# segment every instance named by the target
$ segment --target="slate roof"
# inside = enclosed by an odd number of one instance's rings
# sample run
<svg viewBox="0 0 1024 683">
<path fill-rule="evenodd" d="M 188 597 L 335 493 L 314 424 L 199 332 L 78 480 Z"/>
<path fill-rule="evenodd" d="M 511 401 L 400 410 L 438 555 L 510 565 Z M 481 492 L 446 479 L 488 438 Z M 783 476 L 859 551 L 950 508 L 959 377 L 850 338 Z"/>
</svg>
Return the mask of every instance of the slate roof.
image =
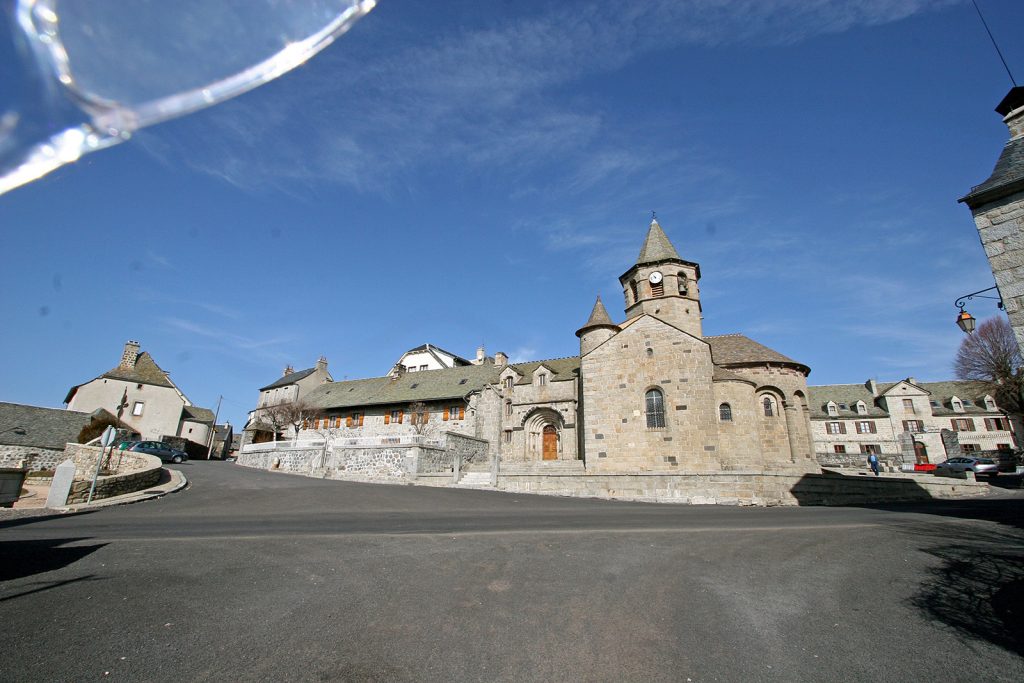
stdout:
<svg viewBox="0 0 1024 683">
<path fill-rule="evenodd" d="M 671 259 L 682 260 L 660 225 L 655 218 L 651 223 L 637 260 L 636 265 L 662 261 Z"/>
<path fill-rule="evenodd" d="M 0 403 L 0 444 L 63 450 L 66 443 L 76 443 L 80 431 L 93 420 L 93 415 L 101 415 L 107 412 L 100 410 L 90 413 L 4 402 Z M 14 427 L 24 427 L 25 434 L 19 434 L 13 431 Z"/>
<path fill-rule="evenodd" d="M 756 386 L 756 382 L 725 369 L 714 364 L 712 379 L 714 381 L 741 381 Z"/>
<path fill-rule="evenodd" d="M 479 391 L 487 384 L 496 382 L 502 368 L 494 365 L 470 365 L 402 374 L 398 379 L 383 377 L 335 382 L 321 385 L 306 395 L 305 400 L 315 407 L 326 410 L 331 409 L 375 405 L 405 405 L 417 401 L 431 402 L 447 399 L 460 399 L 472 391 Z"/>
<path fill-rule="evenodd" d="M 929 393 L 929 401 L 937 402 L 939 406 L 931 405 L 933 416 L 980 415 L 999 415 L 1006 414 L 1001 410 L 989 411 L 984 407 L 983 396 L 988 395 L 995 397 L 990 387 L 984 383 L 968 381 L 948 381 L 944 382 L 912 382 L 916 386 Z M 887 417 L 889 413 L 876 404 L 876 399 L 864 384 L 838 384 L 832 385 L 809 386 L 809 409 L 811 418 L 855 418 L 864 416 L 857 414 L 854 406 L 858 400 L 864 401 L 867 406 L 867 417 Z M 838 407 L 838 416 L 829 416 L 825 406 L 829 400 L 847 405 L 846 409 Z M 951 400 L 954 395 L 964 401 L 970 401 L 972 405 L 965 405 L 962 413 L 953 410 Z M 877 387 L 880 396 L 901 382 L 878 382 Z"/>
<path fill-rule="evenodd" d="M 593 327 L 606 326 L 614 327 L 618 328 L 611 319 L 599 295 L 586 323 L 576 333 L 578 337 L 585 330 Z"/>
<path fill-rule="evenodd" d="M 170 388 L 176 388 L 169 378 L 168 373 L 164 371 L 157 365 L 148 352 L 140 352 L 137 357 L 134 367 L 128 368 L 120 365 L 94 379 L 106 378 Z M 69 404 L 77 390 L 83 383 L 70 388 L 63 402 Z"/>
<path fill-rule="evenodd" d="M 1024 190 L 1024 136 L 1011 139 L 1006 143 L 990 177 L 980 184 L 972 188 L 970 192 L 959 200 L 972 208 L 1013 192 Z M 1003 116 L 1024 105 L 1024 86 L 1015 86 L 995 109 Z"/>
<path fill-rule="evenodd" d="M 209 424 L 213 424 L 215 417 L 215 413 L 211 410 L 195 406 L 184 406 L 182 416 L 184 420 Z"/>
<path fill-rule="evenodd" d="M 157 365 L 148 352 L 140 352 L 133 368 L 125 368 L 120 365 L 100 376 L 104 378 L 117 379 L 158 386 L 173 388 L 173 384 L 168 377 L 168 373 L 164 371 Z"/>
<path fill-rule="evenodd" d="M 542 365 L 548 368 L 554 373 L 549 381 L 564 381 L 573 379 L 580 366 L 580 356 L 573 356 L 546 360 L 511 364 L 509 365 L 523 376 L 515 383 L 518 385 L 531 384 L 533 372 Z"/>
<path fill-rule="evenodd" d="M 768 362 L 792 365 L 801 368 L 806 372 L 810 371 L 809 367 L 783 355 L 741 334 L 728 334 L 722 335 L 703 337 L 711 348 L 713 363 L 724 366 Z"/>
<path fill-rule="evenodd" d="M 274 382 L 258 389 L 260 392 L 279 387 L 290 385 L 306 377 L 315 372 L 316 368 L 314 367 L 303 370 L 294 372 L 283 376 Z"/>
</svg>

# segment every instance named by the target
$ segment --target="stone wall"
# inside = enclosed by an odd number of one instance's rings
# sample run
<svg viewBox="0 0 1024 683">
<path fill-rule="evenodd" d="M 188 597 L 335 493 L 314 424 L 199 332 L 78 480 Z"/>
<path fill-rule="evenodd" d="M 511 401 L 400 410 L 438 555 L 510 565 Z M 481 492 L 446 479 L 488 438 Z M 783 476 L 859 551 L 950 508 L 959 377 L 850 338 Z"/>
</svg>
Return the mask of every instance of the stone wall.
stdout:
<svg viewBox="0 0 1024 683">
<path fill-rule="evenodd" d="M 252 452 L 239 452 L 236 457 L 236 463 L 240 465 L 259 469 L 274 470 L 306 474 L 319 464 L 323 456 L 323 448 L 293 448 L 283 445 L 275 450 L 264 450 Z"/>
<path fill-rule="evenodd" d="M 718 409 L 710 380 L 713 370 L 708 343 L 683 333 L 653 317 L 643 317 L 581 359 L 582 402 L 585 408 L 584 450 L 587 469 L 602 472 L 642 472 L 656 470 L 717 471 L 723 468 L 719 460 Z M 660 389 L 664 398 L 665 428 L 647 428 L 645 393 L 652 388 Z"/>
<path fill-rule="evenodd" d="M 727 473 L 687 474 L 661 473 L 561 475 L 553 474 L 499 474 L 497 487 L 503 491 L 667 503 L 738 505 L 844 505 L 909 501 L 984 495 L 990 490 L 988 484 L 962 480 L 944 480 L 926 475 L 911 478 L 903 477 L 844 476 L 833 473 L 797 475 L 731 472 Z"/>
<path fill-rule="evenodd" d="M 436 474 L 453 473 L 456 462 L 456 458 L 444 449 L 427 447 L 421 447 L 419 451 L 419 456 L 417 464 L 417 474 Z"/>
<path fill-rule="evenodd" d="M 32 471 L 54 470 L 59 463 L 65 459 L 63 450 L 16 445 L 0 445 L 0 466 L 5 468 L 24 467 Z"/>
<path fill-rule="evenodd" d="M 146 454 L 114 450 L 110 457 L 110 467 L 118 467 L 115 472 L 98 476 L 92 499 L 97 500 L 134 492 L 158 485 L 161 476 L 162 464 L 156 456 Z M 66 459 L 70 458 L 76 466 L 75 478 L 65 504 L 85 503 L 88 499 L 93 477 L 96 470 L 97 459 L 104 456 L 104 449 L 78 444 L 68 444 L 64 454 Z"/>
<path fill-rule="evenodd" d="M 336 448 L 332 450 L 327 463 L 327 471 L 332 478 L 336 478 L 366 481 L 395 481 L 404 479 L 406 475 L 405 458 L 410 449 L 396 446 L 387 448 Z"/>
<path fill-rule="evenodd" d="M 488 465 L 490 461 L 488 452 L 490 447 L 486 440 L 470 437 L 455 433 L 446 433 L 445 449 L 452 458 L 460 458 L 463 467 L 470 465 Z"/>
<path fill-rule="evenodd" d="M 991 202 L 971 208 L 982 244 L 987 256 L 1008 316 L 1019 345 L 1024 349 L 1024 193 L 1018 192 Z"/>
<path fill-rule="evenodd" d="M 816 462 L 823 467 L 867 469 L 869 466 L 867 462 L 868 454 L 864 453 L 848 453 L 820 452 L 816 454 Z M 878 455 L 880 466 L 887 466 L 897 470 L 904 464 L 914 464 L 914 459 L 911 455 L 909 459 L 900 454 L 887 453 Z"/>
</svg>

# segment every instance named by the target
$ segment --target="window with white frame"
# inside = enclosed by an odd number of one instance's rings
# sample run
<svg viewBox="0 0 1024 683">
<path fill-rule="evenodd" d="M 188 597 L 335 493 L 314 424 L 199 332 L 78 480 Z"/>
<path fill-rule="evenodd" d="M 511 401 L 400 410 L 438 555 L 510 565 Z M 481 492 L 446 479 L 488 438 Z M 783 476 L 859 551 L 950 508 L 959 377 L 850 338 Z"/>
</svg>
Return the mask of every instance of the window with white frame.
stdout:
<svg viewBox="0 0 1024 683">
<path fill-rule="evenodd" d="M 133 405 L 132 412 L 132 416 L 139 416 L 143 415 L 144 407 L 144 401 L 135 401 Z"/>
</svg>

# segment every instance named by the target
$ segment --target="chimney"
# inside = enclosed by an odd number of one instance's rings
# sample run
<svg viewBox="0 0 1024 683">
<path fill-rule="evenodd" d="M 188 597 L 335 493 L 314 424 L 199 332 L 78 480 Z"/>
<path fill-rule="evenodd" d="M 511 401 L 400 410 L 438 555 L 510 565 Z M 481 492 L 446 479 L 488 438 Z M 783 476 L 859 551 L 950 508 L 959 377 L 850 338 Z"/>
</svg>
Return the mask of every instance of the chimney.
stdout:
<svg viewBox="0 0 1024 683">
<path fill-rule="evenodd" d="M 872 396 L 878 397 L 878 391 L 877 384 L 875 379 L 871 378 L 865 384 L 866 388 L 871 392 Z"/>
<path fill-rule="evenodd" d="M 486 354 L 484 345 L 482 345 L 477 348 L 476 354 L 475 365 L 482 365 L 486 357 Z"/>
<path fill-rule="evenodd" d="M 407 367 L 400 363 L 396 363 L 389 374 L 390 379 L 393 381 L 400 379 L 407 371 Z"/>
<path fill-rule="evenodd" d="M 125 343 L 122 356 L 120 363 L 120 367 L 125 368 L 134 368 L 136 364 L 139 353 L 140 346 L 138 341 L 130 340 Z"/>
<path fill-rule="evenodd" d="M 322 373 L 326 373 L 328 365 L 328 362 L 325 356 L 321 355 L 318 360 L 316 364 L 316 368 L 317 372 Z"/>
<path fill-rule="evenodd" d="M 507 355 L 503 352 L 495 352 L 494 362 L 495 366 L 501 367 L 507 365 L 508 361 Z"/>
<path fill-rule="evenodd" d="M 282 372 L 282 377 L 286 376 L 295 372 L 293 366 L 289 364 L 290 365 L 286 365 Z"/>
<path fill-rule="evenodd" d="M 1004 117 L 1003 120 L 1009 130 L 1011 139 L 1024 135 L 1024 86 L 1015 86 L 997 106 L 995 111 Z"/>
<path fill-rule="evenodd" d="M 916 378 L 912 377 L 907 377 L 906 381 L 910 383 L 911 384 L 917 384 L 917 382 Z"/>
</svg>

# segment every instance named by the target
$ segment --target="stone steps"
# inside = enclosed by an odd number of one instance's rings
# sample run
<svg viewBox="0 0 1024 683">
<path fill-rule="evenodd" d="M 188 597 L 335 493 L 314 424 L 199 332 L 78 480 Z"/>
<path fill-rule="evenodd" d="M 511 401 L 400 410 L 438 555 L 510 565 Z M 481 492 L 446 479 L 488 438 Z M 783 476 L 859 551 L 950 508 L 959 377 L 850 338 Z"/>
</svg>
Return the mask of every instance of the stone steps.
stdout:
<svg viewBox="0 0 1024 683">
<path fill-rule="evenodd" d="M 472 471 L 462 475 L 459 482 L 452 486 L 462 488 L 486 488 L 491 489 L 491 476 L 489 472 L 484 472 Z"/>
<path fill-rule="evenodd" d="M 555 460 L 551 461 L 515 462 L 501 462 L 500 473 L 504 475 L 582 475 L 586 473 L 584 463 L 579 460 Z"/>
</svg>

